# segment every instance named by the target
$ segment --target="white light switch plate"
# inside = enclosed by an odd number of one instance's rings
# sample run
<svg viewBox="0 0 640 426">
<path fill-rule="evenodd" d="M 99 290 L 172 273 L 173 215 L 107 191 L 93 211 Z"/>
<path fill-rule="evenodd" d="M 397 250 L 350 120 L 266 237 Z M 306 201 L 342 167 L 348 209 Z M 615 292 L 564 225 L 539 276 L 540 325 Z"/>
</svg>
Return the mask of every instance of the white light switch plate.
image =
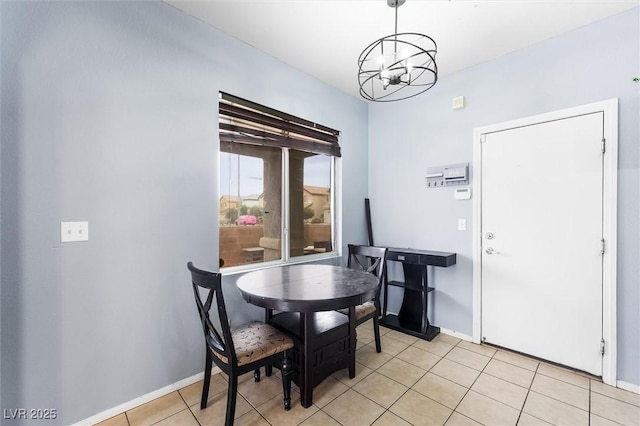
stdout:
<svg viewBox="0 0 640 426">
<path fill-rule="evenodd" d="M 88 228 L 88 221 L 82 221 L 80 222 L 61 222 L 61 242 L 69 242 L 88 241 L 89 237 Z"/>
<path fill-rule="evenodd" d="M 466 229 L 466 219 L 458 219 L 458 230 L 463 231 L 467 230 Z"/>
<path fill-rule="evenodd" d="M 452 108 L 453 110 L 457 110 L 465 108 L 465 98 L 464 96 L 460 96 L 452 99 Z"/>
</svg>

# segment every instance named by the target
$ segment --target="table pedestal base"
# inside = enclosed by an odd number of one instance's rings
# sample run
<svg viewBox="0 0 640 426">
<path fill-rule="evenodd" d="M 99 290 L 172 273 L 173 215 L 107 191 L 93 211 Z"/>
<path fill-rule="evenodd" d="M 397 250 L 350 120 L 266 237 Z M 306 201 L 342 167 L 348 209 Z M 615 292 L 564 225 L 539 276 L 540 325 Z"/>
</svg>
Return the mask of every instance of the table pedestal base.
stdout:
<svg viewBox="0 0 640 426">
<path fill-rule="evenodd" d="M 313 388 L 319 384 L 327 377 L 337 371 L 350 367 L 351 353 L 349 335 L 349 316 L 333 311 L 320 312 L 303 314 L 302 319 L 299 312 L 284 312 L 273 315 L 270 319 L 270 323 L 276 327 L 288 333 L 294 337 L 295 344 L 292 357 L 293 365 L 293 380 L 301 389 L 301 405 L 306 408 L 312 405 Z M 304 328 L 304 320 L 305 314 L 309 320 L 306 334 Z M 305 378 L 304 370 L 308 372 Z M 304 368 L 305 362 L 308 368 Z M 308 339 L 304 339 L 305 334 Z"/>
</svg>

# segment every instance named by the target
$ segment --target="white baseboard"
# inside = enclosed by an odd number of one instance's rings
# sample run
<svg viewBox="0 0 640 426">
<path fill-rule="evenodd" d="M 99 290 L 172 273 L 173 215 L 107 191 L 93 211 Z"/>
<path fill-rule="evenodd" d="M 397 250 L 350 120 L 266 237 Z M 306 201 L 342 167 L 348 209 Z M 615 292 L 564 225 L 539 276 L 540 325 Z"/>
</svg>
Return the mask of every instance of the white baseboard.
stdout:
<svg viewBox="0 0 640 426">
<path fill-rule="evenodd" d="M 441 327 L 440 332 L 444 334 L 445 334 L 470 342 L 472 342 L 472 337 L 463 333 L 458 332 L 451 330 L 446 329 Z"/>
<path fill-rule="evenodd" d="M 640 385 L 636 385 L 622 381 L 618 380 L 616 386 L 621 389 L 625 390 L 638 394 L 640 394 Z"/>
<path fill-rule="evenodd" d="M 86 419 L 76 423 L 71 426 L 78 426 L 93 425 L 118 415 L 132 409 L 178 390 L 197 382 L 197 381 L 202 380 L 204 376 L 204 372 L 200 372 L 200 373 L 171 384 L 162 388 L 141 396 L 95 415 Z M 217 366 L 212 369 L 212 375 L 220 373 L 221 371 Z"/>
<path fill-rule="evenodd" d="M 449 335 L 470 342 L 472 342 L 472 337 L 463 333 L 458 332 L 444 328 L 441 327 L 440 330 L 441 333 Z M 398 313 L 396 312 L 388 311 L 388 314 L 398 315 Z"/>
</svg>

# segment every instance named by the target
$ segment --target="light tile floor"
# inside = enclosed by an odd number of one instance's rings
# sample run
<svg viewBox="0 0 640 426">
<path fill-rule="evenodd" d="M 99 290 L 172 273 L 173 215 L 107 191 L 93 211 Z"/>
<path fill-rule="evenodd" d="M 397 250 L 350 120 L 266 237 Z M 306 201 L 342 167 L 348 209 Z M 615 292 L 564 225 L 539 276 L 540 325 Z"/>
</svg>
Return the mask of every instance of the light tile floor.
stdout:
<svg viewBox="0 0 640 426">
<path fill-rule="evenodd" d="M 640 425 L 640 395 L 605 385 L 598 379 L 513 353 L 488 346 L 474 344 L 443 334 L 429 342 L 381 327 L 383 353 L 376 353 L 371 324 L 358 326 L 357 376 L 349 380 L 346 369 L 324 380 L 314 391 L 314 404 L 308 409 L 301 408 L 298 389 L 294 386 L 291 411 L 285 412 L 282 405 L 282 388 L 279 376 L 265 377 L 258 383 L 254 383 L 252 374 L 245 375 L 240 379 L 235 425 L 304 425 L 384 426 L 421 425 Z M 102 422 L 100 426 L 133 425 L 222 425 L 224 421 L 227 388 L 226 375 L 217 374 L 212 377 L 207 410 L 200 410 L 201 381 Z"/>
</svg>

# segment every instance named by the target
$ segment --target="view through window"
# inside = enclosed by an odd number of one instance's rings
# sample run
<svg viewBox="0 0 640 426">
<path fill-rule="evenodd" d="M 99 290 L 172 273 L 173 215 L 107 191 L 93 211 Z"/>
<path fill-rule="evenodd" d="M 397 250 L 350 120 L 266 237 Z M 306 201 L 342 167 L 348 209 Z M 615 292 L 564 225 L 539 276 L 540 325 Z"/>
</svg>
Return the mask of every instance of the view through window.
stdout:
<svg viewBox="0 0 640 426">
<path fill-rule="evenodd" d="M 289 129 L 278 129 L 278 122 L 271 122 L 273 110 L 242 100 L 252 107 L 248 112 L 235 110 L 239 98 L 230 97 L 234 102 L 225 102 L 224 97 L 220 104 L 220 155 L 219 242 L 221 264 L 226 267 L 273 261 L 285 262 L 292 258 L 333 252 L 335 244 L 334 239 L 335 214 L 334 189 L 335 159 L 339 152 L 336 131 L 330 140 L 335 140 L 334 147 L 327 149 L 328 141 L 319 141 L 303 134 L 292 135 Z M 269 114 L 265 120 L 257 108 L 265 108 Z M 305 130 L 296 128 L 297 124 L 291 128 L 300 132 Z M 283 126 L 292 126 L 288 119 Z"/>
</svg>

